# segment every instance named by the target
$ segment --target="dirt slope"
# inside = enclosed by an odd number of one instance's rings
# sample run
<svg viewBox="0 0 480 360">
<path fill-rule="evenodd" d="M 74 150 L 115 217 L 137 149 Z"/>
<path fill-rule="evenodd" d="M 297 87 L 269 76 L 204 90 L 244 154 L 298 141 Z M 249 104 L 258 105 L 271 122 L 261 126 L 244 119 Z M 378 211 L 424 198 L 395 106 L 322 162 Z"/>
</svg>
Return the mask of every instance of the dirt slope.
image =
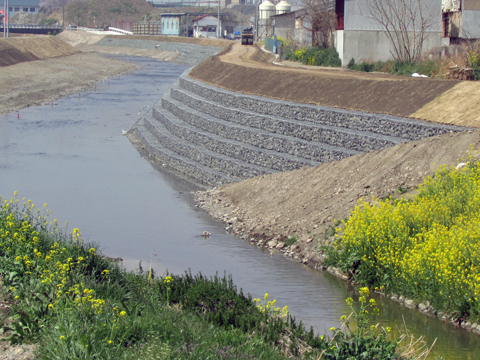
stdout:
<svg viewBox="0 0 480 360">
<path fill-rule="evenodd" d="M 448 134 L 400 145 L 383 150 L 354 156 L 340 161 L 323 164 L 313 168 L 306 168 L 289 172 L 257 177 L 204 192 L 197 193 L 199 206 L 210 212 L 212 216 L 230 223 L 238 234 L 253 238 L 263 246 L 272 239 L 279 242 L 284 241 L 287 236 L 299 237 L 294 253 L 286 254 L 314 266 L 321 263 L 322 255 L 314 250 L 325 240 L 324 232 L 334 225 L 334 219 L 340 220 L 348 217 L 351 211 L 362 197 L 369 201 L 373 196 L 380 198 L 393 194 L 399 197 L 398 190 L 411 190 L 420 184 L 425 176 L 431 175 L 441 164 L 451 165 L 467 155 L 466 152 L 472 144 L 475 150 L 480 150 L 480 131 L 467 131 L 462 133 Z"/>
<path fill-rule="evenodd" d="M 57 35 L 56 36 L 57 38 L 70 45 L 75 47 L 81 45 L 95 45 L 99 41 L 106 35 L 102 34 L 98 34 L 90 32 L 80 31 L 64 31 Z"/>
<path fill-rule="evenodd" d="M 480 82 L 474 82 L 464 81 L 457 84 L 414 113 L 409 116 L 436 122 L 447 123 L 451 123 L 462 126 L 473 127 L 480 127 Z"/>
<path fill-rule="evenodd" d="M 231 51 L 211 58 L 195 68 L 189 75 L 193 78 L 233 91 L 265 96 L 277 99 L 355 110 L 378 113 L 385 113 L 398 116 L 406 117 L 417 111 L 443 93 L 456 85 L 459 81 L 449 80 L 415 78 L 344 71 L 302 69 L 278 66 L 271 63 L 257 61 L 261 56 L 261 52 L 258 48 L 242 46 L 238 43 L 233 46 Z"/>
<path fill-rule="evenodd" d="M 0 67 L 0 77 L 2 81 L 0 88 L 0 114 L 16 110 L 32 105 L 37 105 L 57 99 L 64 96 L 90 88 L 94 83 L 125 72 L 136 67 L 131 63 L 105 58 L 92 54 L 77 53 L 73 55 L 19 63 L 15 65 Z"/>
<path fill-rule="evenodd" d="M 42 60 L 62 56 L 68 56 L 79 52 L 78 50 L 67 44 L 54 36 L 34 36 L 30 37 L 17 37 L 4 39 L 0 39 L 0 66 L 8 66 L 27 61 Z"/>
</svg>

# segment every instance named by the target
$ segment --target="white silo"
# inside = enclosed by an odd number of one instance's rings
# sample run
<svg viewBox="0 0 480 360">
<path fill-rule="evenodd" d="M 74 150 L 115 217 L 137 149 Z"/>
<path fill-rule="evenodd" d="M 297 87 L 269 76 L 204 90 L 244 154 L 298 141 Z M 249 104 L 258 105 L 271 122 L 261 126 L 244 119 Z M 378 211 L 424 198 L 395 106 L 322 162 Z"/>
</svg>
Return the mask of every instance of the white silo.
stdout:
<svg viewBox="0 0 480 360">
<path fill-rule="evenodd" d="M 283 0 L 282 0 L 276 5 L 275 10 L 276 8 L 276 13 L 277 15 L 287 13 L 291 11 L 291 6 L 287 1 Z"/>
<path fill-rule="evenodd" d="M 262 29 L 261 33 L 264 33 L 261 35 L 269 35 L 272 33 L 271 22 L 271 16 L 276 14 L 275 13 L 275 5 L 268 0 L 264 0 L 259 6 L 259 16 L 261 23 Z"/>
</svg>

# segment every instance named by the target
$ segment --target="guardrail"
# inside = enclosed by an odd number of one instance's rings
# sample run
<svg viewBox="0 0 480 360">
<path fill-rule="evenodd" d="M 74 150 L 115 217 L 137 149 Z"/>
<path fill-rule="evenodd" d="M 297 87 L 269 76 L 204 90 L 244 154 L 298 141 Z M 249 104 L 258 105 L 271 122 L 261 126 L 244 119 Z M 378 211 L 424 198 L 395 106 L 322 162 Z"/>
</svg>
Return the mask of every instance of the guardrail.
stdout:
<svg viewBox="0 0 480 360">
<path fill-rule="evenodd" d="M 9 29 L 36 29 L 55 30 L 61 30 L 63 26 L 59 25 L 39 25 L 21 24 L 9 24 Z M 4 27 L 4 23 L 0 24 L 0 28 Z"/>
<path fill-rule="evenodd" d="M 121 34 L 129 35 L 133 35 L 133 32 L 127 31 L 121 29 L 110 27 L 109 26 L 109 31 L 117 32 Z"/>
<path fill-rule="evenodd" d="M 102 28 L 92 28 L 80 27 L 78 26 L 74 28 L 74 27 L 69 26 L 68 30 L 80 30 L 90 32 L 104 31 L 104 29 Z"/>
</svg>

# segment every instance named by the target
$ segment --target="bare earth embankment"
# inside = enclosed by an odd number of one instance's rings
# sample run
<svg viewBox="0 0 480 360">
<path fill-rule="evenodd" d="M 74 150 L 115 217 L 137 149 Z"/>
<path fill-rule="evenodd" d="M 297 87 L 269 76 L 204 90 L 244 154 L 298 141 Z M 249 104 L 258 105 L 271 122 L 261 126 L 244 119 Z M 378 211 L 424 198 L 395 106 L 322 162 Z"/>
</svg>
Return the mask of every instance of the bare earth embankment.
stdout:
<svg viewBox="0 0 480 360">
<path fill-rule="evenodd" d="M 89 88 L 95 83 L 126 72 L 136 67 L 132 64 L 127 62 L 109 59 L 93 54 L 84 53 L 53 36 L 38 36 L 23 38 L 0 39 L 0 59 L 4 59 L 0 65 L 0 76 L 2 83 L 0 87 L 0 110 L 1 114 L 21 109 L 28 106 L 39 105 Z"/>
<path fill-rule="evenodd" d="M 178 52 L 121 47 L 98 46 L 94 45 L 104 37 L 116 38 L 118 36 L 89 33 L 81 31 L 66 31 L 56 36 L 42 36 L 16 37 L 8 39 L 0 39 L 0 76 L 2 83 L 0 90 L 0 113 L 6 113 L 33 105 L 39 105 L 89 88 L 96 82 L 122 74 L 136 67 L 131 63 L 104 57 L 99 54 L 143 56 L 166 61 L 174 61 L 179 56 Z M 119 36 L 123 39 L 150 40 L 161 42 L 175 42 L 222 47 L 230 43 L 226 40 L 181 38 L 162 36 Z"/>
</svg>

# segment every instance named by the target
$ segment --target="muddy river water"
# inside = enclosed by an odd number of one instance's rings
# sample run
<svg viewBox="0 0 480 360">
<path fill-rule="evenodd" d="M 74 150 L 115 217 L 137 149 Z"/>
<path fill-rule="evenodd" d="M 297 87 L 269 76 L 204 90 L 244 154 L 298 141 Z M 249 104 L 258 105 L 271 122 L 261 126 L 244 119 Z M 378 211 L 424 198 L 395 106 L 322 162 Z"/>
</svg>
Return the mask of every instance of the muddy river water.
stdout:
<svg viewBox="0 0 480 360">
<path fill-rule="evenodd" d="M 0 116 L 0 197 L 10 198 L 16 190 L 20 198 L 30 199 L 41 208 L 45 202 L 51 211 L 50 220 L 57 219 L 61 224 L 69 220 L 68 229 L 80 228 L 84 240 L 97 243 L 105 255 L 124 258 L 124 265 L 130 269 L 136 268 L 141 260 L 144 268 L 148 268 L 150 261 L 158 274 L 167 269 L 173 273 L 181 273 L 189 269 L 194 273 L 232 275 L 237 286 L 255 297 L 262 297 L 267 291 L 280 307 L 288 305 L 290 312 L 320 333 L 327 333 L 330 326 L 338 326 L 340 316 L 349 314 L 345 299 L 354 295 L 354 289 L 338 279 L 262 250 L 225 232 L 224 226 L 194 206 L 191 192 L 197 190 L 196 186 L 162 169 L 156 169 L 136 151 L 121 130 L 129 130 L 139 117 L 153 105 L 187 67 L 181 65 L 140 58 L 124 58 L 142 65 L 140 69 L 128 75 L 97 84 L 96 89 L 67 97 L 50 104 Z M 478 359 L 480 352 L 480 338 L 454 326 L 378 298 L 381 325 L 395 328 L 405 322 L 414 335 L 425 335 L 428 343 L 438 338 L 431 360 L 440 355 L 447 359 Z M 201 235 L 205 230 L 211 233 L 211 238 L 204 239 Z"/>
</svg>

